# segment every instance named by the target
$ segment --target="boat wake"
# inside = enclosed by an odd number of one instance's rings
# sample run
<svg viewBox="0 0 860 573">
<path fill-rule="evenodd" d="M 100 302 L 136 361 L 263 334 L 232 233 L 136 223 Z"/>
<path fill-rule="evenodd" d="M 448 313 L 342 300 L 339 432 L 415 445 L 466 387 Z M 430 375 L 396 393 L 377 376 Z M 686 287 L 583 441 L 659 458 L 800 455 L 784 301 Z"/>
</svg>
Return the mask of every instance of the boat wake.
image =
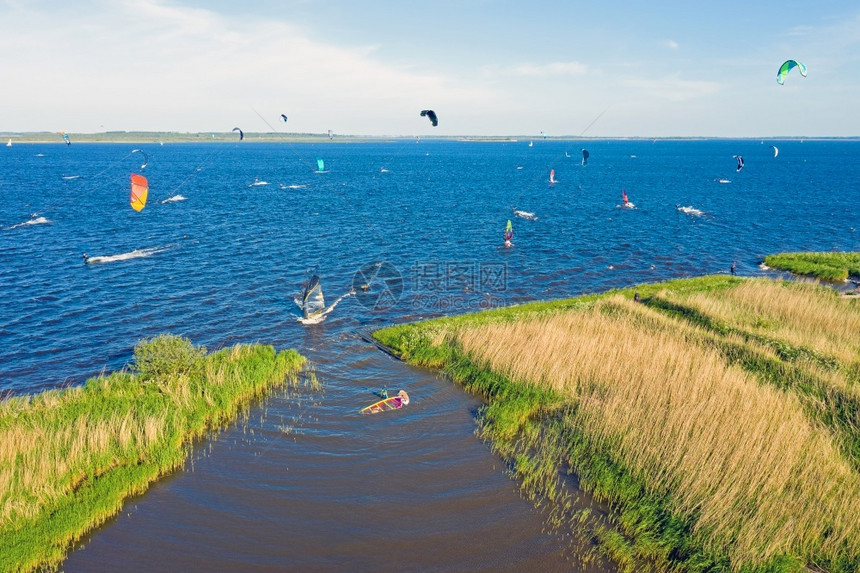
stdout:
<svg viewBox="0 0 860 573">
<path fill-rule="evenodd" d="M 260 180 L 256 178 L 255 178 L 254 182 L 248 185 L 248 187 L 261 186 L 269 185 L 268 184 L 268 182 Z"/>
<path fill-rule="evenodd" d="M 62 179 L 65 180 L 73 180 L 77 179 L 81 177 L 80 175 L 73 175 L 69 176 L 62 176 Z"/>
<path fill-rule="evenodd" d="M 327 315 L 332 312 L 339 303 L 344 299 L 356 293 L 354 290 L 350 290 L 350 291 L 336 299 L 331 305 L 305 318 L 301 316 L 297 316 L 297 321 L 305 325 L 311 325 L 318 324 L 324 321 Z M 301 301 L 294 298 L 294 302 L 301 308 Z"/>
<path fill-rule="evenodd" d="M 514 210 L 513 213 L 516 216 L 525 219 L 535 221 L 539 218 L 533 213 L 520 210 Z"/>
<path fill-rule="evenodd" d="M 161 201 L 162 204 L 172 202 L 185 201 L 186 199 L 183 195 L 179 194 L 176 195 L 168 198 Z"/>
<path fill-rule="evenodd" d="M 691 206 L 676 206 L 676 209 L 681 212 L 694 216 L 700 217 L 704 215 L 704 212 Z"/>
<path fill-rule="evenodd" d="M 97 256 L 89 256 L 84 254 L 85 263 L 90 264 L 101 264 L 147 257 L 169 250 L 173 245 L 162 246 L 144 249 L 136 249 L 130 252 L 115 255 Z"/>
<path fill-rule="evenodd" d="M 46 218 L 42 216 L 31 216 L 31 218 L 27 221 L 13 225 L 7 228 L 7 230 L 11 230 L 17 228 L 28 226 L 43 224 L 49 224 L 52 222 Z"/>
<path fill-rule="evenodd" d="M 307 185 L 303 184 L 295 184 L 287 185 L 281 184 L 279 185 L 280 189 L 301 189 L 307 187 Z"/>
</svg>

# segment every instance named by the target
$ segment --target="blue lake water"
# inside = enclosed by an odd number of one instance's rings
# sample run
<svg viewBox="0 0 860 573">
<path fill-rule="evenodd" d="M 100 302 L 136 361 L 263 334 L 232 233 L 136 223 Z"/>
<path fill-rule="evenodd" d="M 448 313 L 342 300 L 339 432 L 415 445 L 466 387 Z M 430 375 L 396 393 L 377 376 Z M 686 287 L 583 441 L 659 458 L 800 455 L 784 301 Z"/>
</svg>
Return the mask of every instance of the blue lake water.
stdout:
<svg viewBox="0 0 860 573">
<path fill-rule="evenodd" d="M 423 566 L 445 568 L 451 559 L 474 559 L 474 548 L 456 546 L 448 536 L 428 545 L 427 534 L 444 528 L 450 537 L 496 523 L 508 526 L 506 535 L 485 533 L 482 552 L 498 555 L 487 567 L 566 566 L 552 540 L 541 531 L 541 517 L 520 497 L 489 450 L 471 435 L 477 402 L 438 376 L 397 363 L 360 338 L 361 333 L 389 323 L 727 270 L 736 260 L 738 275 L 757 275 L 764 255 L 784 251 L 860 250 L 860 141 L 552 141 L 495 143 L 403 140 L 376 143 L 268 144 L 241 143 L 141 145 L 149 164 L 141 171 L 142 154 L 120 144 L 16 145 L 0 151 L 0 392 L 20 393 L 67 385 L 128 364 L 137 340 L 170 331 L 213 349 L 248 341 L 295 348 L 312 359 L 325 391 L 305 398 L 299 415 L 289 392 L 271 399 L 258 419 L 226 432 L 191 469 L 160 483 L 136 505 L 71 556 L 66 568 L 88 569 L 86 558 L 127 567 L 131 545 L 144 553 L 168 539 L 182 539 L 176 550 L 160 553 L 163 567 L 182 565 L 183 549 L 218 538 L 252 545 L 263 536 L 258 526 L 247 540 L 235 531 L 236 519 L 288 528 L 296 536 L 229 562 L 228 569 L 276 567 L 289 557 L 299 568 L 327 568 L 371 551 L 379 539 L 393 539 L 421 552 Z M 345 298 L 320 325 L 301 325 L 293 299 L 312 272 L 319 274 L 328 303 L 366 283 L 370 288 Z M 411 392 L 411 408 L 368 426 L 356 413 L 382 385 Z M 149 178 L 149 204 L 139 213 L 129 208 L 129 175 L 135 171 Z M 210 495 L 226 500 L 217 520 L 200 513 Z M 414 503 L 411 512 L 379 511 L 379 504 L 402 502 L 404 495 Z M 388 486 L 367 498 L 356 493 L 371 479 Z M 341 540 L 338 551 L 314 545 L 321 534 Z M 513 246 L 505 249 L 502 236 L 508 218 L 514 225 Z M 349 507 L 370 520 L 340 518 L 337 507 Z M 637 208 L 619 209 L 622 188 Z M 81 254 L 109 258 L 101 264 L 85 264 Z M 437 487 L 454 475 L 466 480 L 459 486 Z M 537 221 L 513 216 L 513 208 L 536 214 Z M 285 437 L 284 420 L 304 428 Z M 737 173 L 734 155 L 743 155 L 746 167 Z M 499 547 L 518 547 L 519 562 Z M 299 505 L 279 507 L 287 492 Z M 581 165 L 581 147 L 590 150 L 588 165 Z M 327 171 L 317 174 L 316 158 L 324 158 Z M 680 212 L 675 205 L 696 208 L 701 215 Z M 254 461 L 253 480 L 240 473 Z M 460 512 L 469 499 L 471 517 Z"/>
</svg>

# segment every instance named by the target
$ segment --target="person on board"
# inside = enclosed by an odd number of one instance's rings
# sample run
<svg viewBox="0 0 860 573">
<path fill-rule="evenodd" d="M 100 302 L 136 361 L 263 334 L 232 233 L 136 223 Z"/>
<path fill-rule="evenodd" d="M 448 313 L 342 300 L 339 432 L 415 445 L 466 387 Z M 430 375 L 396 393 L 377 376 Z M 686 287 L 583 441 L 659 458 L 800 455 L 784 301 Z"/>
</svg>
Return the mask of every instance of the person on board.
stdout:
<svg viewBox="0 0 860 573">
<path fill-rule="evenodd" d="M 396 407 L 398 408 L 409 404 L 409 399 L 408 395 L 404 390 L 400 390 L 397 396 L 393 398 Z"/>
<path fill-rule="evenodd" d="M 737 262 L 733 261 L 730 268 L 731 275 L 735 275 L 736 273 L 736 263 Z"/>
</svg>

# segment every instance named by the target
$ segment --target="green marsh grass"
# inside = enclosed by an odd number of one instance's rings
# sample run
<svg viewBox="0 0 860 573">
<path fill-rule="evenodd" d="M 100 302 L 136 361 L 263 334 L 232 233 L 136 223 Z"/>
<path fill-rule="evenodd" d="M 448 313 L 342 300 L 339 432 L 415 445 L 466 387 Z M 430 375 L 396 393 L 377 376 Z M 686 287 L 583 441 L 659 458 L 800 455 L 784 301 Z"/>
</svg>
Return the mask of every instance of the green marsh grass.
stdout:
<svg viewBox="0 0 860 573">
<path fill-rule="evenodd" d="M 276 387 L 295 381 L 305 359 L 293 350 L 276 352 L 270 345 L 239 345 L 206 355 L 204 349 L 195 348 L 185 339 L 169 336 L 142 341 L 134 352 L 144 371 L 138 374 L 123 371 L 90 379 L 82 386 L 44 392 L 38 395 L 13 397 L 0 402 L 0 571 L 25 571 L 58 566 L 71 544 L 118 512 L 125 498 L 145 491 L 151 481 L 183 466 L 190 442 L 231 421 L 254 400 Z"/>
<path fill-rule="evenodd" d="M 782 253 L 765 257 L 764 262 L 769 267 L 787 271 L 800 275 L 810 276 L 829 281 L 843 281 L 850 276 L 860 276 L 860 252 L 807 252 L 805 253 Z"/>
</svg>

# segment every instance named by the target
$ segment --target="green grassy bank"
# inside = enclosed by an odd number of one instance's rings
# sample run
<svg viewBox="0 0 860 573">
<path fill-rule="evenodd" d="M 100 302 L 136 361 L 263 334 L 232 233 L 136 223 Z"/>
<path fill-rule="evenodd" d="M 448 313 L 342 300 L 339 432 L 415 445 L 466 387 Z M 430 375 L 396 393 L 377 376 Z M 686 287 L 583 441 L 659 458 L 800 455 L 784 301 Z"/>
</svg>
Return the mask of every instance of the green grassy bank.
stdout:
<svg viewBox="0 0 860 573">
<path fill-rule="evenodd" d="M 860 277 L 860 252 L 802 252 L 800 253 L 781 253 L 765 257 L 764 263 L 771 268 L 788 271 L 798 275 L 808 276 L 828 281 L 844 281 L 850 276 Z"/>
<path fill-rule="evenodd" d="M 527 496 L 549 508 L 548 520 L 561 533 L 574 533 L 576 556 L 586 561 L 601 552 L 624 570 L 705 571 L 857 571 L 860 565 L 860 409 L 860 304 L 823 287 L 808 284 L 712 276 L 662 283 L 565 300 L 536 303 L 382 329 L 373 336 L 409 363 L 438 368 L 488 401 L 479 419 L 479 432 L 505 460 Z M 582 489 L 610 508 L 608 516 L 583 508 L 565 482 L 565 473 L 575 473 Z M 641 303 L 633 303 L 634 292 L 639 292 Z"/>
<path fill-rule="evenodd" d="M 195 347 L 186 339 L 167 335 L 143 341 L 135 348 L 134 372 L 119 372 L 90 379 L 82 386 L 44 392 L 33 396 L 12 397 L 0 402 L 0 571 L 24 571 L 56 567 L 74 542 L 118 512 L 126 498 L 143 492 L 156 479 L 183 466 L 191 440 L 234 420 L 252 401 L 276 387 L 295 382 L 305 359 L 293 350 L 277 352 L 269 345 L 240 345 L 209 354 L 205 348 Z"/>
</svg>

